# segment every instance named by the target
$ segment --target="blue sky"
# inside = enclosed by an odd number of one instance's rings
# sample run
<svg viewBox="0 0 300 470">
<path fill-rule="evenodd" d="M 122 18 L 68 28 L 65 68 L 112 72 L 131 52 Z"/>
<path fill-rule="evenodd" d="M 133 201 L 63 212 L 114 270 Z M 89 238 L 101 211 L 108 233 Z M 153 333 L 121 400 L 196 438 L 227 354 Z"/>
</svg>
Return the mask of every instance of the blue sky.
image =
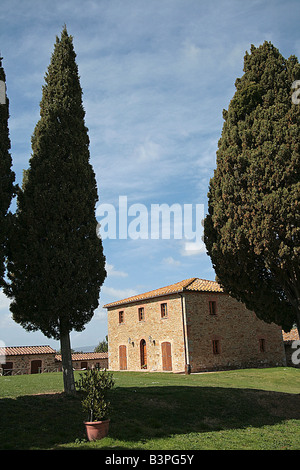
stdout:
<svg viewBox="0 0 300 470">
<path fill-rule="evenodd" d="M 128 205 L 140 203 L 150 209 L 151 204 L 204 204 L 206 212 L 208 184 L 214 170 L 217 145 L 222 129 L 222 109 L 226 108 L 235 91 L 234 81 L 243 74 L 243 57 L 252 44 L 258 46 L 266 40 L 271 41 L 286 58 L 293 54 L 300 58 L 300 41 L 299 32 L 300 2 L 296 0 L 210 0 L 47 0 L 2 0 L 0 8 L 0 49 L 6 74 L 11 116 L 9 122 L 13 164 L 17 182 L 21 182 L 23 169 L 27 169 L 31 151 L 31 136 L 39 117 L 39 106 L 45 73 L 49 64 L 56 36 L 60 34 L 64 24 L 73 37 L 81 81 L 87 126 L 89 130 L 91 162 L 96 173 L 100 203 L 118 204 L 119 196 L 128 196 Z M 207 253 L 187 253 L 182 240 L 103 240 L 108 276 L 102 288 L 99 308 L 83 332 L 70 334 L 73 347 L 98 344 L 107 333 L 106 303 L 170 284 L 191 277 L 197 277 L 214 280 L 215 275 Z M 10 319 L 9 301 L 0 291 L 0 340 L 7 345 L 29 345 L 48 344 L 59 349 L 59 343 L 38 333 L 28 333 Z"/>
</svg>

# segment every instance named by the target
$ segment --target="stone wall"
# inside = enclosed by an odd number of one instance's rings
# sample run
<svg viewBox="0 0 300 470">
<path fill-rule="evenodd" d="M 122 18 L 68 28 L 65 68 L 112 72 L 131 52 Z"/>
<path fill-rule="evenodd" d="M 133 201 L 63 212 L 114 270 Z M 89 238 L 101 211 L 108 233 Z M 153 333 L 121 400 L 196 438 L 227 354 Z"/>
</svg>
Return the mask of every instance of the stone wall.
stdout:
<svg viewBox="0 0 300 470">
<path fill-rule="evenodd" d="M 108 367 L 108 359 L 106 358 L 102 358 L 104 359 L 91 359 L 76 361 L 72 360 L 73 368 L 76 370 L 82 369 L 82 365 L 86 362 L 87 364 L 87 368 L 89 369 L 98 368 L 103 369 L 107 369 Z"/>
<path fill-rule="evenodd" d="M 17 356 L 10 355 L 6 356 L 6 365 L 1 365 L 7 372 L 4 373 L 11 375 L 16 375 L 31 374 L 32 361 L 41 361 L 41 371 L 52 371 L 57 370 L 57 366 L 55 362 L 55 354 L 31 354 L 33 355 L 27 354 L 29 355 L 15 355 Z M 12 363 L 12 371 L 10 372 L 7 365 L 8 363 Z"/>
<path fill-rule="evenodd" d="M 189 358 L 192 371 L 244 368 L 248 367 L 281 366 L 286 365 L 285 354 L 282 338 L 282 332 L 280 327 L 274 324 L 268 324 L 258 319 L 254 313 L 250 311 L 241 303 L 223 293 L 201 293 L 185 292 L 186 302 Z M 209 307 L 209 302 L 215 302 L 213 314 Z"/>
<path fill-rule="evenodd" d="M 172 366 L 172 370 L 176 372 L 183 371 L 185 365 L 183 336 L 181 299 L 179 294 L 169 296 L 161 297 L 144 301 L 116 307 L 108 309 L 109 369 L 114 370 L 119 370 L 120 366 L 119 357 L 119 346 L 126 347 L 126 361 L 128 370 L 141 370 L 141 342 L 143 339 L 146 343 L 147 367 L 143 370 L 160 371 L 163 369 L 162 358 L 162 343 L 167 342 L 171 343 Z M 161 312 L 161 304 L 167 304 L 167 316 L 162 319 Z M 139 308 L 144 308 L 144 320 L 139 320 Z M 119 312 L 123 312 L 123 322 L 119 323 Z"/>
</svg>

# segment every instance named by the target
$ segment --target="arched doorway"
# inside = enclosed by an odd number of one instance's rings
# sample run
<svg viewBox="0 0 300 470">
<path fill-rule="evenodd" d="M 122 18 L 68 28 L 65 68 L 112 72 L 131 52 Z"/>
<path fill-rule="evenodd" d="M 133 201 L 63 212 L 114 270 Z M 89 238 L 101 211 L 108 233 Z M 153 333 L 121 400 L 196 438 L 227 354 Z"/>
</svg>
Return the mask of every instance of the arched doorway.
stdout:
<svg viewBox="0 0 300 470">
<path fill-rule="evenodd" d="M 140 353 L 141 369 L 147 369 L 147 357 L 146 342 L 143 338 L 140 342 Z"/>
</svg>

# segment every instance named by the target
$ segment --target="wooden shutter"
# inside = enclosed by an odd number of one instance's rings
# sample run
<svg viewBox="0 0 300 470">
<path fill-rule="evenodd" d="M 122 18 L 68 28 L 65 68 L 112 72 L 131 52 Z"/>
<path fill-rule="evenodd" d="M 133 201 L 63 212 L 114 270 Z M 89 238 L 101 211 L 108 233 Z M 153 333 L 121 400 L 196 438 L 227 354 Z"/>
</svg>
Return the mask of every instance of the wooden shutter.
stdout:
<svg viewBox="0 0 300 470">
<path fill-rule="evenodd" d="M 171 347 L 171 343 L 169 342 L 164 342 L 161 344 L 162 352 L 162 367 L 164 371 L 172 371 L 172 362 Z"/>
</svg>

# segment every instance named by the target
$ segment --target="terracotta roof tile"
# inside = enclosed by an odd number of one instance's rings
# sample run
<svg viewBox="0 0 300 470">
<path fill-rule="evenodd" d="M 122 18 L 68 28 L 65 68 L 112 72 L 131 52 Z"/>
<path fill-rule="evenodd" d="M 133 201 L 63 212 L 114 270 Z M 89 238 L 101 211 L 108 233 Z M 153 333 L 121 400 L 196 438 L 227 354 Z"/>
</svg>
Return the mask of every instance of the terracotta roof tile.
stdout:
<svg viewBox="0 0 300 470">
<path fill-rule="evenodd" d="M 3 356 L 28 355 L 41 354 L 55 354 L 56 352 L 54 349 L 49 346 L 13 346 L 11 347 L 1 347 L 0 350 L 0 355 Z"/>
<path fill-rule="evenodd" d="M 120 300 L 104 305 L 105 308 L 110 308 L 116 306 L 148 299 L 172 294 L 182 292 L 185 290 L 189 290 L 201 292 L 223 292 L 223 291 L 219 284 L 213 281 L 209 281 L 196 278 L 190 278 L 171 285 L 150 291 L 145 293 Z"/>
<path fill-rule="evenodd" d="M 108 357 L 108 353 L 106 352 L 100 352 L 102 353 L 94 352 L 88 352 L 86 353 L 73 353 L 72 356 L 72 360 L 75 361 L 94 360 L 107 359 Z M 61 361 L 61 355 L 56 355 L 55 358 L 56 361 Z"/>
<path fill-rule="evenodd" d="M 213 281 L 205 280 L 197 278 L 189 285 L 188 285 L 186 289 L 189 290 L 204 292 L 223 292 L 223 290 L 219 284 L 217 282 Z"/>
</svg>

